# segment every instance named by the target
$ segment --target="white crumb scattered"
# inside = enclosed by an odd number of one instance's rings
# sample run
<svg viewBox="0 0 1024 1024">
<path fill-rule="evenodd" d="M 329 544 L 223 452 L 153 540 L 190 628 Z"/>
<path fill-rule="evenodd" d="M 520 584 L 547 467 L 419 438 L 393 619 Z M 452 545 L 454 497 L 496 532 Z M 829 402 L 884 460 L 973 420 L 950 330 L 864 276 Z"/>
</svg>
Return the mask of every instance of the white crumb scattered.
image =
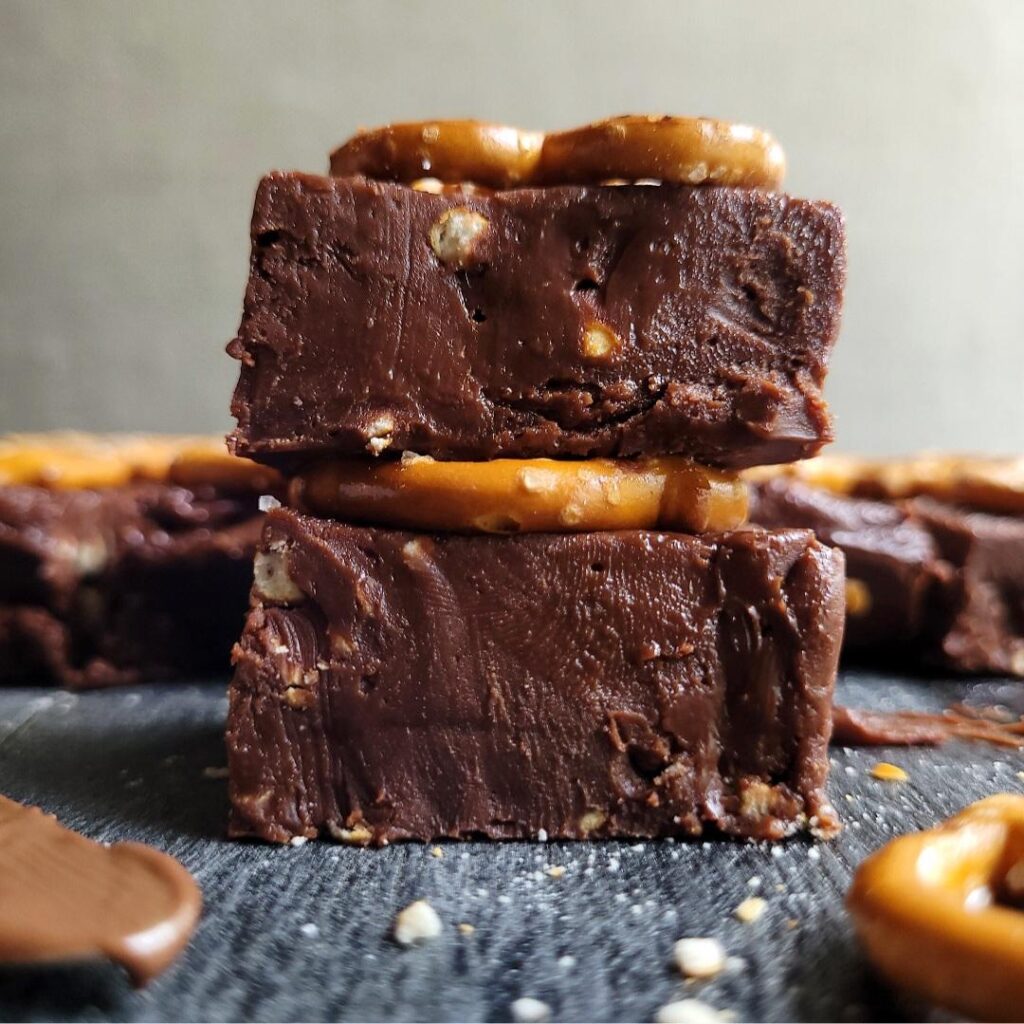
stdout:
<svg viewBox="0 0 1024 1024">
<path fill-rule="evenodd" d="M 394 938 L 400 945 L 409 946 L 438 937 L 442 930 L 442 922 L 433 907 L 425 900 L 418 900 L 405 908 L 396 917 L 394 929 Z"/>
<path fill-rule="evenodd" d="M 767 905 L 766 900 L 760 897 L 749 897 L 741 902 L 734 910 L 734 916 L 743 923 L 748 924 L 756 922 L 763 914 Z"/>
<path fill-rule="evenodd" d="M 611 872 L 617 872 L 620 866 L 620 862 L 618 858 L 613 857 L 609 859 L 607 865 L 607 869 Z"/>
<path fill-rule="evenodd" d="M 293 847 L 300 847 L 305 845 L 308 841 L 308 837 L 301 835 L 295 835 L 289 841 L 289 845 Z"/>
<path fill-rule="evenodd" d="M 575 957 L 567 954 L 560 957 L 557 962 L 559 967 L 567 970 L 573 968 L 577 962 Z"/>
<path fill-rule="evenodd" d="M 540 1024 L 551 1019 L 551 1007 L 546 1003 L 538 999 L 530 997 L 521 997 L 513 1002 L 510 1008 L 513 1019 L 520 1024 Z"/>
<path fill-rule="evenodd" d="M 655 1017 L 657 1024 L 717 1024 L 723 1019 L 721 1014 L 711 1006 L 699 1000 L 693 999 L 682 999 L 662 1006 L 657 1011 Z"/>
<path fill-rule="evenodd" d="M 258 503 L 259 511 L 264 512 L 281 507 L 281 503 L 274 495 L 265 494 L 260 496 Z"/>
<path fill-rule="evenodd" d="M 811 846 L 808 851 L 808 859 L 816 861 L 820 859 L 820 850 L 816 847 Z"/>
<path fill-rule="evenodd" d="M 499 894 L 496 898 L 496 902 L 503 905 L 507 905 L 511 903 L 511 898 L 506 894 Z"/>
<path fill-rule="evenodd" d="M 548 832 L 542 828 L 537 831 L 536 837 L 537 841 L 542 843 L 547 842 L 548 838 Z"/>
<path fill-rule="evenodd" d="M 762 885 L 762 879 L 756 875 L 750 878 L 747 883 L 748 887 L 756 891 L 760 889 Z"/>
<path fill-rule="evenodd" d="M 546 870 L 547 875 L 556 879 L 563 877 L 566 872 L 566 868 L 562 865 L 551 865 Z"/>
<path fill-rule="evenodd" d="M 319 927 L 314 923 L 306 923 L 300 926 L 300 931 L 306 938 L 317 938 L 320 933 Z"/>
<path fill-rule="evenodd" d="M 229 769 L 225 766 L 207 766 L 202 771 L 202 776 L 207 779 L 216 780 L 225 779 L 229 777 Z"/>
<path fill-rule="evenodd" d="M 682 974 L 690 978 L 710 978 L 720 973 L 726 966 L 726 952 L 720 941 L 713 938 L 687 937 L 677 941 L 673 948 L 673 959 Z"/>
<path fill-rule="evenodd" d="M 434 845 L 431 849 L 429 854 L 433 857 L 439 859 L 444 857 L 444 853 L 443 849 L 439 846 Z"/>
</svg>

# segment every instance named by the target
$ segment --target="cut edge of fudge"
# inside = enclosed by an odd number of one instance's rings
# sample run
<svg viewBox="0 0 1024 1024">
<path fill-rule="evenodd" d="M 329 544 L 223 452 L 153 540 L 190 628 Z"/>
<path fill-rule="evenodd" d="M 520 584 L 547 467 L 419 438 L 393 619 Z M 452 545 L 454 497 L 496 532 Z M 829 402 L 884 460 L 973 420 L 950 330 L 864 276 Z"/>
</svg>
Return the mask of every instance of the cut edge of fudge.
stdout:
<svg viewBox="0 0 1024 1024">
<path fill-rule="evenodd" d="M 227 733 L 232 807 L 231 834 L 279 842 L 324 834 L 344 842 L 381 845 L 398 840 L 482 837 L 500 839 L 686 836 L 721 833 L 750 839 L 778 839 L 805 828 L 829 836 L 838 826 L 825 792 L 833 687 L 843 619 L 843 555 L 818 543 L 808 531 L 747 531 L 701 536 L 639 531 L 504 538 L 433 535 L 348 526 L 283 509 L 268 512 L 245 633 L 236 649 Z"/>
<path fill-rule="evenodd" d="M 231 409 L 239 424 L 229 439 L 234 452 L 290 470 L 317 455 L 378 456 L 409 450 L 439 458 L 477 460 L 505 457 L 574 457 L 678 454 L 732 468 L 811 457 L 831 438 L 831 420 L 821 389 L 840 322 L 845 266 L 843 215 L 831 204 L 738 188 L 568 186 L 471 195 L 432 194 L 385 182 L 278 172 L 265 178 L 257 191 L 252 226 L 251 270 L 239 333 L 227 349 L 241 364 Z M 438 244 L 438 227 L 457 215 L 478 225 L 461 253 Z"/>
<path fill-rule="evenodd" d="M 844 550 L 847 562 L 847 650 L 855 656 L 890 663 L 926 665 L 958 672 L 1024 676 L 1024 517 L 977 510 L 927 496 L 894 498 L 858 496 L 857 491 L 871 491 L 870 460 L 852 460 L 858 475 L 851 475 L 846 457 L 809 467 L 807 474 L 786 470 L 771 478 L 759 472 L 751 482 L 751 521 L 772 529 L 792 527 L 813 529 L 821 541 Z M 961 465 L 961 480 L 977 479 Z M 916 490 L 925 485 L 918 472 Z"/>
</svg>

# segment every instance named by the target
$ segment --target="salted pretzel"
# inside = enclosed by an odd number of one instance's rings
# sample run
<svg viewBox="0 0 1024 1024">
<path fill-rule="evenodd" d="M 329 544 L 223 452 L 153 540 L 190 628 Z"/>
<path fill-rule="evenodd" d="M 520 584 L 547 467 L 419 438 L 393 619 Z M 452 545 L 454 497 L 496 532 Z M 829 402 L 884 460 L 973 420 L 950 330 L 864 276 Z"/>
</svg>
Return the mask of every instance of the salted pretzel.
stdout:
<svg viewBox="0 0 1024 1024">
<path fill-rule="evenodd" d="M 425 179 L 445 184 L 469 183 L 499 189 L 523 186 L 649 181 L 702 185 L 778 188 L 785 174 L 785 156 L 779 143 L 768 133 L 752 127 L 704 118 L 624 115 L 566 131 L 546 134 L 476 121 L 444 121 L 405 123 L 361 131 L 331 154 L 331 174 L 338 176 L 357 174 L 412 184 Z"/>
<path fill-rule="evenodd" d="M 537 532 L 570 532 L 633 528 L 663 528 L 697 532 L 733 529 L 746 521 L 747 489 L 737 476 L 706 468 L 679 457 L 626 460 L 609 459 L 565 460 L 539 459 L 501 459 L 484 462 L 440 462 L 427 457 L 406 455 L 401 461 L 371 464 L 354 460 L 328 461 L 312 467 L 292 480 L 291 502 L 315 514 L 423 530 L 496 533 Z"/>
<path fill-rule="evenodd" d="M 615 117 L 576 129 L 546 136 L 536 179 L 538 184 L 596 183 L 610 179 L 639 180 L 648 179 L 685 184 L 777 188 L 785 175 L 785 157 L 781 146 L 770 134 L 755 128 L 711 119 L 632 115 Z"/>
<path fill-rule="evenodd" d="M 393 124 L 359 132 L 330 155 L 331 175 L 338 176 L 356 174 L 411 183 L 424 178 L 450 184 L 468 182 L 498 189 L 510 188 L 530 183 L 533 179 L 544 139 L 543 133 L 519 130 L 513 127 L 470 120 L 449 120 Z"/>
<path fill-rule="evenodd" d="M 993 457 L 938 453 L 923 453 L 912 457 L 888 459 L 873 459 L 844 455 L 826 455 L 784 467 L 768 467 L 752 471 L 748 478 L 759 479 L 782 475 L 840 494 L 895 500 L 923 496 L 998 514 L 1024 514 L 1024 457 Z"/>
<path fill-rule="evenodd" d="M 283 481 L 277 470 L 229 453 L 221 437 L 196 438 L 192 443 L 182 445 L 168 468 L 167 479 L 172 483 L 191 488 L 207 485 L 233 490 L 277 494 L 283 490 Z"/>
<path fill-rule="evenodd" d="M 279 478 L 275 472 L 245 459 L 229 455 L 220 437 L 129 434 L 91 434 L 67 431 L 35 434 L 13 434 L 0 437 L 0 485 L 28 485 L 63 490 L 115 487 L 141 481 L 168 481 L 185 486 L 196 486 L 208 483 L 251 490 L 272 491 L 279 485 Z"/>
<path fill-rule="evenodd" d="M 1000 794 L 974 804 L 936 828 L 895 839 L 864 861 L 857 871 L 847 901 L 859 937 L 873 963 L 893 984 L 979 1020 L 1020 1020 L 1024 1004 L 1024 795 Z"/>
</svg>

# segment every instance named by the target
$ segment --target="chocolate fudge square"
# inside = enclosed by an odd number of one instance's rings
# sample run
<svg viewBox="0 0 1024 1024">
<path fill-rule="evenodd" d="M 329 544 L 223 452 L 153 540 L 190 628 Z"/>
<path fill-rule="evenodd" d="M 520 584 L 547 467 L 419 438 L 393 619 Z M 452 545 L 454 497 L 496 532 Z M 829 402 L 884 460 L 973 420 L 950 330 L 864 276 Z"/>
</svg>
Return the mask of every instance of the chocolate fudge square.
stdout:
<svg viewBox="0 0 1024 1024">
<path fill-rule="evenodd" d="M 504 537 L 420 534 L 372 527 L 357 528 L 279 508 L 268 513 L 245 632 L 235 654 L 228 727 L 232 834 L 280 842 L 325 834 L 346 842 L 381 845 L 395 840 L 694 836 L 707 832 L 775 840 L 805 828 L 828 835 L 837 825 L 824 791 L 834 678 L 843 621 L 843 557 L 804 531 L 741 531 L 704 536 L 640 531 Z"/>
<path fill-rule="evenodd" d="M 259 185 L 252 224 L 251 271 L 238 336 L 227 349 L 242 365 L 231 408 L 239 424 L 231 439 L 236 453 L 291 469 L 322 454 L 369 457 L 412 451 L 445 459 L 685 455 L 705 464 L 731 468 L 813 456 L 831 437 L 831 421 L 821 390 L 839 325 L 845 274 L 844 225 L 835 206 L 752 189 L 678 186 L 569 186 L 490 193 L 450 190 L 435 195 L 388 182 L 276 172 Z"/>
<path fill-rule="evenodd" d="M 839 494 L 784 475 L 774 480 L 754 482 L 751 487 L 751 520 L 769 528 L 810 528 L 823 542 L 840 548 L 847 557 L 848 612 L 844 648 L 852 657 L 875 661 L 930 666 L 966 673 L 988 673 L 1024 676 L 1024 516 L 995 514 L 927 497 L 885 500 Z"/>
<path fill-rule="evenodd" d="M 229 492 L 207 485 L 188 488 L 165 482 L 149 481 L 111 488 L 59 490 L 36 486 L 0 486 L 0 683 L 53 683 L 78 688 L 213 675 L 228 670 L 230 651 L 243 621 L 252 577 L 252 559 L 261 528 L 257 494 Z"/>
</svg>

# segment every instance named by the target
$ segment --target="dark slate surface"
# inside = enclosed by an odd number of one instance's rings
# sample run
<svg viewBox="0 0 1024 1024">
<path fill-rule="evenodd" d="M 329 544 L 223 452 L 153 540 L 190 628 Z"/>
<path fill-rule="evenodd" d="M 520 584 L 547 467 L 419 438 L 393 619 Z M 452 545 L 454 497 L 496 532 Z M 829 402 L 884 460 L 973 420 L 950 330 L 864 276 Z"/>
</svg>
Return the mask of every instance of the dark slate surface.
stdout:
<svg viewBox="0 0 1024 1024">
<path fill-rule="evenodd" d="M 133 992 L 118 969 L 103 965 L 57 969 L 0 969 L 0 1017 L 8 1019 L 131 1020 L 509 1020 L 512 1000 L 529 994 L 551 1004 L 556 1020 L 651 1020 L 660 1004 L 691 994 L 742 1019 L 889 1020 L 922 1015 L 927 1009 L 900 1002 L 870 975 L 857 953 L 841 903 L 852 869 L 866 853 L 895 834 L 935 822 L 974 799 L 1000 790 L 1023 791 L 1024 754 L 960 743 L 937 750 L 833 750 L 832 794 L 848 825 L 839 840 L 825 845 L 797 841 L 774 847 L 730 843 L 446 844 L 440 860 L 419 844 L 374 851 L 316 843 L 293 849 L 225 841 L 226 784 L 203 770 L 224 765 L 221 731 L 226 704 L 223 685 L 184 685 L 81 694 L 19 689 L 0 692 L 0 788 L 11 797 L 38 804 L 96 839 L 147 841 L 180 857 L 201 884 L 207 905 L 195 939 L 178 964 L 143 992 Z M 980 702 L 1020 702 L 1020 685 L 901 679 L 865 673 L 845 673 L 840 698 L 855 706 L 941 707 L 968 694 Z M 684 935 L 717 935 L 744 965 L 709 983 L 686 987 L 670 964 L 671 944 Z M 401 950 L 388 937 L 395 912 L 420 897 L 429 899 L 446 923 L 442 938 L 420 948 Z M 768 899 L 768 910 L 756 924 L 742 925 L 730 915 L 735 905 L 754 892 Z M 910 771 L 907 784 L 877 783 L 866 771 L 883 756 Z M 560 880 L 543 873 L 546 864 L 567 868 Z M 460 935 L 456 923 L 472 923 L 475 933 Z"/>
</svg>

